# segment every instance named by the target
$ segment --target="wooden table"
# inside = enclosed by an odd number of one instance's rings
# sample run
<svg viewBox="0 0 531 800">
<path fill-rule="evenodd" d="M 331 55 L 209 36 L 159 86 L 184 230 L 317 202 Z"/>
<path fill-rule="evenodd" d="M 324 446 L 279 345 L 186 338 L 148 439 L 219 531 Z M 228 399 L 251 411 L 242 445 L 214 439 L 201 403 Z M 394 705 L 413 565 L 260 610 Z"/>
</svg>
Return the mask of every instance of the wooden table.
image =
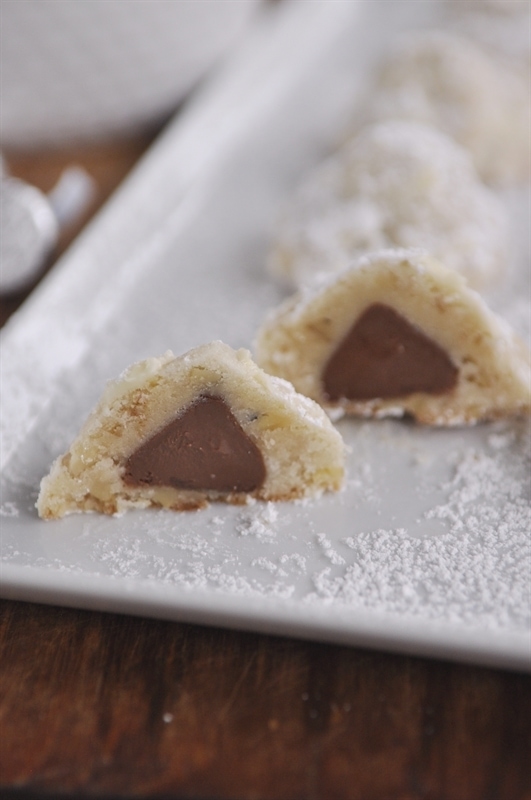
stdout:
<svg viewBox="0 0 531 800">
<path fill-rule="evenodd" d="M 531 800 L 531 678 L 527 675 L 363 650 L 168 622 L 14 602 L 0 601 L 0 799 L 53 797 L 250 799 L 265 800 Z M 150 136 L 68 152 L 27 155 L 8 154 L 11 172 L 47 190 L 66 163 L 80 162 L 95 176 L 101 192 L 88 217 L 118 183 L 151 140 Z M 3 323 L 27 293 L 0 300 L 0 315 Z M 71 229 L 60 244 L 59 253 L 77 232 Z"/>
</svg>

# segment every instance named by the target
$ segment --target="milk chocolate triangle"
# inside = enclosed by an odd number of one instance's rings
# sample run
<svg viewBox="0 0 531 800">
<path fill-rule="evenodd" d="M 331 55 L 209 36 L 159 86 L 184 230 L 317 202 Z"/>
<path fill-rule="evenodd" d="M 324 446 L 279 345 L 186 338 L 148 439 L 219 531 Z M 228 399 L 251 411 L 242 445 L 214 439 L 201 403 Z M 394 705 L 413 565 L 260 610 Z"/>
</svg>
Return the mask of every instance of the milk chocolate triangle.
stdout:
<svg viewBox="0 0 531 800">
<path fill-rule="evenodd" d="M 246 350 L 235 351 L 221 342 L 210 342 L 177 358 L 170 353 L 135 364 L 110 385 L 66 453 L 58 458 L 41 484 L 37 507 L 41 518 L 57 518 L 77 511 L 97 511 L 114 515 L 130 508 L 157 506 L 179 510 L 199 508 L 213 501 L 244 504 L 250 498 L 271 501 L 305 497 L 342 487 L 344 467 L 343 441 L 318 403 L 296 393 L 291 385 L 260 370 Z"/>
<path fill-rule="evenodd" d="M 180 416 L 166 424 L 164 428 L 141 445 L 126 461 L 124 480 L 129 485 L 166 486 L 200 491 L 211 490 L 219 492 L 251 492 L 261 487 L 266 477 L 265 465 L 259 448 L 246 434 L 222 398 L 214 395 L 201 394 Z"/>
<path fill-rule="evenodd" d="M 374 303 L 368 307 L 354 323 L 350 330 L 329 359 L 323 371 L 322 378 L 324 391 L 329 400 L 336 401 L 345 398 L 352 400 L 370 400 L 374 398 L 400 398 L 419 392 L 435 395 L 450 391 L 455 387 L 458 371 L 446 352 L 438 345 L 391 307 L 381 303 Z"/>
<path fill-rule="evenodd" d="M 461 276 L 436 261 L 423 250 L 383 250 L 356 261 L 352 267 L 310 289 L 295 295 L 270 315 L 257 336 L 256 359 L 266 371 L 290 380 L 298 391 L 309 396 L 331 411 L 366 416 L 398 416 L 407 414 L 426 424 L 453 425 L 517 414 L 528 414 L 531 407 L 530 352 L 504 321 L 495 315 L 476 292 L 472 291 Z"/>
</svg>

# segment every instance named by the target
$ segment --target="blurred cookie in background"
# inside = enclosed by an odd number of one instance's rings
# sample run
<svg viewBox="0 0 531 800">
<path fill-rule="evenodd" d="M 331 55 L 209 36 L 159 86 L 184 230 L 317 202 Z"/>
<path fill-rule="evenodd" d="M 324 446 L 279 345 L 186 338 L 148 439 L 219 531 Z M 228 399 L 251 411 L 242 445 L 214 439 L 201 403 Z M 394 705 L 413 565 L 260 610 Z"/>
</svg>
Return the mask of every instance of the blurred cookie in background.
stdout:
<svg viewBox="0 0 531 800">
<path fill-rule="evenodd" d="M 464 2 L 446 2 L 446 9 L 451 27 L 458 32 L 467 36 L 488 50 L 490 55 L 517 70 L 523 79 L 531 84 L 531 3 L 527 0 L 481 0 L 474 2 L 468 0 Z"/>
<path fill-rule="evenodd" d="M 507 215 L 497 196 L 479 180 L 467 152 L 442 132 L 418 123 L 405 120 L 392 120 L 366 127 L 349 143 L 312 171 L 289 202 L 280 220 L 269 260 L 269 269 L 277 279 L 294 287 L 310 284 L 321 274 L 340 272 L 360 255 L 373 250 L 392 247 L 422 247 L 464 276 L 476 288 L 484 288 L 495 283 L 505 272 L 509 248 Z"/>
<path fill-rule="evenodd" d="M 523 184 L 530 179 L 531 141 L 529 84 L 513 69 L 490 57 L 486 50 L 469 39 L 449 31 L 434 30 L 409 34 L 399 39 L 383 61 L 362 105 L 355 125 L 392 119 L 407 119 L 428 124 L 441 130 L 467 149 L 479 174 L 486 182 L 497 185 Z"/>
</svg>

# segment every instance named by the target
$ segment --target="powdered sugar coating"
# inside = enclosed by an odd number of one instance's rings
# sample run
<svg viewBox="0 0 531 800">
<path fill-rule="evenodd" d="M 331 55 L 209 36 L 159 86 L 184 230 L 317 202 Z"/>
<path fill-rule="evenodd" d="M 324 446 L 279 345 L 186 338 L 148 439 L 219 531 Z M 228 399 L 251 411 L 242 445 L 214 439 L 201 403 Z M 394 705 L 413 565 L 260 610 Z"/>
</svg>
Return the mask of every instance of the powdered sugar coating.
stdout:
<svg viewBox="0 0 531 800">
<path fill-rule="evenodd" d="M 508 246 L 506 214 L 495 195 L 480 183 L 466 153 L 445 135 L 429 127 L 408 121 L 394 121 L 368 127 L 354 140 L 315 169 L 301 186 L 289 205 L 281 222 L 269 263 L 273 275 L 299 287 L 309 283 L 320 273 L 339 272 L 364 253 L 388 247 L 423 247 L 448 266 L 463 274 L 474 287 L 486 286 L 505 270 Z"/>
</svg>

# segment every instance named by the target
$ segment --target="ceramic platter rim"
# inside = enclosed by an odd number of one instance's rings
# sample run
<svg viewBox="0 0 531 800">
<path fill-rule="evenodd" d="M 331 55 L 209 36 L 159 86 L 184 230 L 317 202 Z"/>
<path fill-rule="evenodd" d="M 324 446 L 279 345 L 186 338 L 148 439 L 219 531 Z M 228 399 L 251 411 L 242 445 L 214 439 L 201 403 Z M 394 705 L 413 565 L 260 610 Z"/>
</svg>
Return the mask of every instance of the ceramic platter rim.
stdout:
<svg viewBox="0 0 531 800">
<path fill-rule="evenodd" d="M 34 517 L 35 475 L 31 487 L 14 479 L 25 446 L 42 447 L 46 457 L 62 450 L 37 428 L 59 396 L 83 375 L 84 364 L 95 365 L 94 348 L 110 349 L 109 331 L 116 335 L 116 363 L 124 366 L 145 356 L 134 331 L 119 316 L 129 307 L 139 310 L 139 293 L 146 291 L 149 264 L 162 281 L 169 281 L 168 251 L 186 241 L 186 254 L 208 259 L 208 247 L 221 247 L 215 237 L 238 238 L 253 267 L 240 288 L 234 283 L 242 319 L 227 328 L 229 344 L 250 347 L 251 317 L 269 307 L 282 294 L 261 271 L 256 252 L 265 253 L 278 199 L 331 144 L 346 116 L 347 83 L 339 81 L 326 107 L 328 117 L 312 130 L 312 106 L 304 102 L 308 74 L 322 77 L 314 96 L 325 100 L 325 63 L 340 69 L 347 54 L 346 30 L 366 40 L 366 57 L 377 37 L 368 2 L 332 3 L 320 0 L 310 4 L 290 3 L 264 11 L 251 35 L 174 120 L 106 206 L 2 332 L 3 405 L 2 452 L 4 475 L 0 549 L 0 597 L 242 629 L 516 669 L 530 669 L 530 635 L 525 626 L 489 627 L 488 622 L 463 618 L 456 620 L 376 606 L 350 605 L 310 592 L 303 598 L 287 593 L 226 591 L 202 581 L 176 583 L 130 566 L 122 570 L 103 540 L 114 525 L 127 539 L 127 526 L 158 524 L 162 517 L 139 511 L 101 522 L 93 515 L 76 515 L 63 522 L 44 523 Z M 265 523 L 256 509 L 211 509 L 205 523 L 212 541 L 230 517 L 217 541 L 248 548 L 238 562 L 239 577 L 248 578 L 248 564 L 281 572 L 263 553 L 275 553 L 272 542 L 242 536 L 241 514 L 255 514 L 246 531 L 263 531 Z M 294 547 L 301 547 L 300 532 L 307 524 L 314 543 L 303 558 L 335 569 L 345 559 L 346 547 L 335 557 L 326 537 L 348 517 L 343 501 L 328 530 L 310 519 L 313 511 L 301 503 L 293 511 Z M 231 185 L 228 175 L 246 186 L 255 167 L 257 187 L 266 169 L 272 174 L 244 214 L 258 225 L 247 242 L 234 217 L 241 187 Z M 227 217 L 202 238 L 192 226 L 226 190 Z M 187 349 L 203 331 L 194 329 L 193 310 L 168 347 Z M 379 447 L 405 446 L 406 434 L 392 422 L 379 427 Z M 112 354 L 95 367 L 97 397 L 105 380 L 116 376 Z M 163 544 L 151 539 L 150 564 L 175 544 L 168 526 Z M 98 534 L 100 569 L 86 557 L 87 539 Z M 256 160 L 261 129 L 269 130 L 266 168 Z M 209 334 L 218 323 L 222 338 L 225 317 L 197 323 Z M 405 18 L 418 3 L 391 1 L 396 20 L 400 5 Z M 289 533 L 290 509 L 283 503 L 279 519 Z M 357 431 L 367 447 L 371 435 L 365 421 Z M 184 265 L 178 274 L 193 282 L 193 268 Z M 309 133 L 295 153 L 297 130 Z M 283 154 L 283 137 L 291 140 L 292 156 Z M 87 407 L 78 413 L 80 423 L 93 399 L 80 394 Z M 317 516 L 334 501 L 316 501 Z M 261 296 L 252 310 L 253 280 Z M 197 553 L 190 549 L 189 563 L 199 567 Z M 237 168 L 240 151 L 246 162 L 240 176 Z M 26 506 L 20 514 L 15 505 L 26 496 Z M 176 299 L 176 316 L 187 316 Z M 26 470 L 37 469 L 26 454 Z M 70 540 L 63 534 L 70 526 L 75 535 Z M 440 445 L 439 433 L 433 433 L 433 443 Z M 150 326 L 157 312 L 147 312 Z M 200 516 L 192 524 L 201 532 Z M 288 46 L 298 37 L 300 48 Z M 295 555 L 282 555 L 285 564 Z"/>
</svg>

